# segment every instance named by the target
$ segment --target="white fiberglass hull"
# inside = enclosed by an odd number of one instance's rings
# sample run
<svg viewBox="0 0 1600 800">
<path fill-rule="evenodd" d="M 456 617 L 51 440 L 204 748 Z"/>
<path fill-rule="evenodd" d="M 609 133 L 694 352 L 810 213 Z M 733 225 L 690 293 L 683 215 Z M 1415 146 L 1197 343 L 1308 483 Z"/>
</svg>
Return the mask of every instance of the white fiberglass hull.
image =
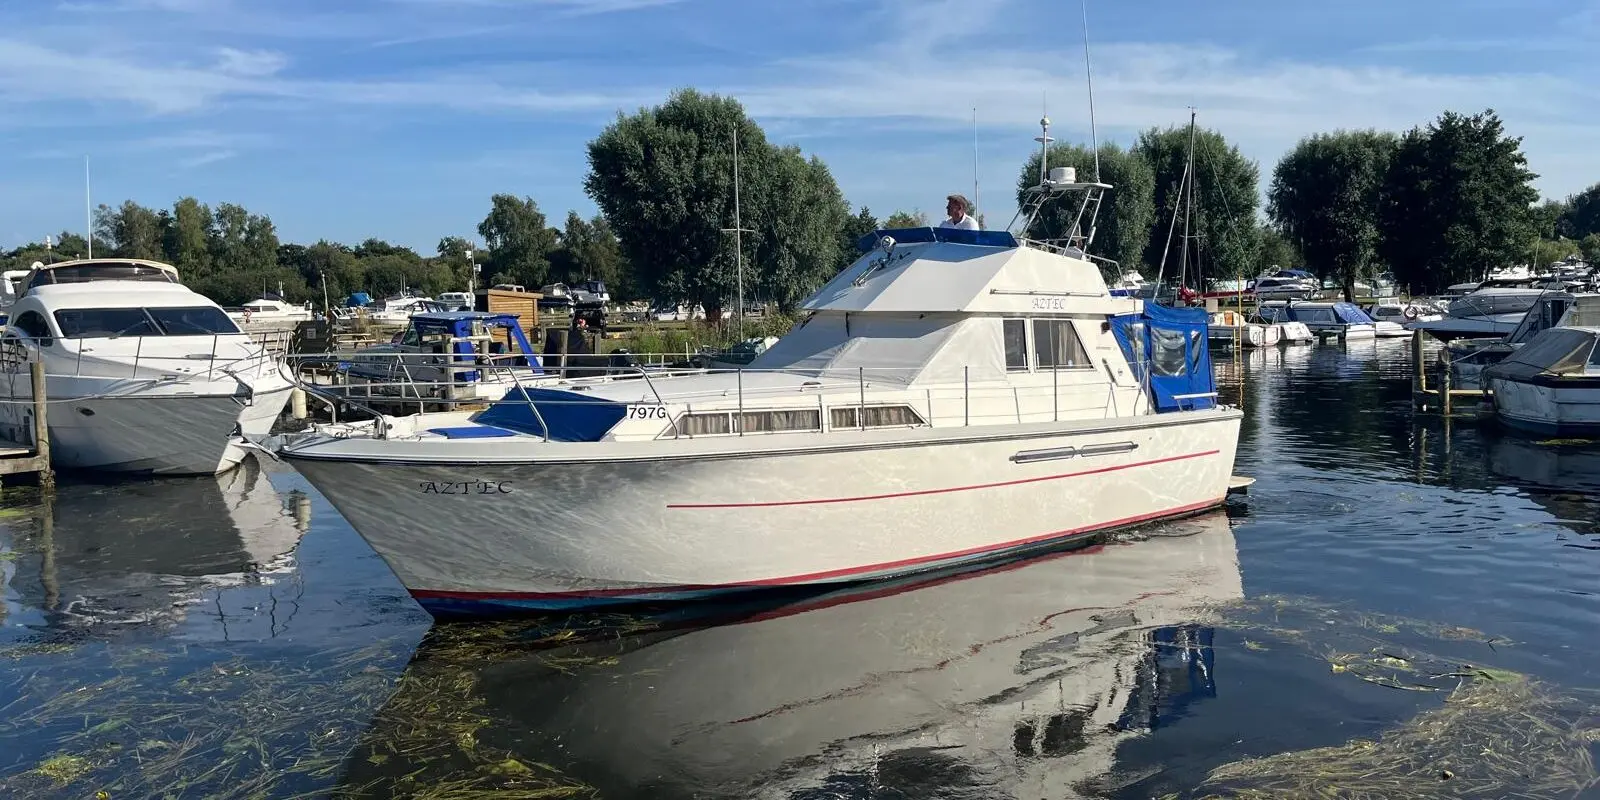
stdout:
<svg viewBox="0 0 1600 800">
<path fill-rule="evenodd" d="M 446 442 L 413 451 L 392 446 L 398 443 L 358 439 L 309 441 L 284 452 L 385 560 L 423 606 L 439 617 L 699 598 L 735 591 L 860 582 L 1047 548 L 1103 530 L 1183 514 L 1221 504 L 1232 472 L 1241 415 L 1234 409 L 1183 412 L 1115 420 L 880 433 L 831 433 L 649 443 L 649 455 L 617 443 L 544 443 L 534 439 L 453 452 L 491 455 L 450 458 L 451 449 L 474 443 Z"/>
<path fill-rule="evenodd" d="M 1271 347 L 1281 343 L 1283 331 L 1279 326 L 1253 323 L 1238 325 L 1211 325 L 1208 329 L 1208 336 L 1211 342 L 1226 345 L 1237 343 L 1243 347 Z"/>
<path fill-rule="evenodd" d="M 205 381 L 200 380 L 133 387 L 131 380 L 51 375 L 47 380 L 48 412 L 52 462 L 56 468 L 165 475 L 217 474 L 235 467 L 246 454 L 238 436 L 266 436 L 288 401 L 292 386 L 272 371 L 253 379 L 254 390 L 246 393 L 236 380 Z M 0 381 L 0 393 L 10 394 L 0 406 L 0 434 L 14 441 L 32 440 L 31 383 L 25 374 Z"/>
<path fill-rule="evenodd" d="M 1487 382 L 1491 392 L 1495 412 L 1500 421 L 1509 427 L 1537 434 L 1568 436 L 1600 436 L 1600 378 L 1567 378 L 1536 382 L 1513 381 L 1502 378 L 1490 378 Z"/>
</svg>

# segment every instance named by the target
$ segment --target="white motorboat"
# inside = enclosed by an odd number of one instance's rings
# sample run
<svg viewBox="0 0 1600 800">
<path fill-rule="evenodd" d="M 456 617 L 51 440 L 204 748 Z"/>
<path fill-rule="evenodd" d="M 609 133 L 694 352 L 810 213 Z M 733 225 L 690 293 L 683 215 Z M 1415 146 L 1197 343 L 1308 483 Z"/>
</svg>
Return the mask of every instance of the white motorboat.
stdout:
<svg viewBox="0 0 1600 800">
<path fill-rule="evenodd" d="M 561 731 L 560 738 L 506 737 L 513 756 L 526 764 L 557 760 L 566 776 L 608 797 L 686 797 L 715 786 L 717 796 L 766 799 L 925 796 L 896 786 L 873 794 L 839 791 L 878 771 L 910 775 L 924 763 L 942 777 L 939 797 L 1078 798 L 1086 781 L 1112 781 L 1120 746 L 1134 744 L 1215 696 L 1222 664 L 1211 644 L 1226 608 L 1244 598 L 1235 539 L 1224 512 L 1158 525 L 1149 538 L 961 573 L 937 573 L 778 603 L 727 610 L 734 622 L 706 627 L 689 622 L 657 631 L 531 652 L 490 638 L 464 649 L 446 632 L 424 638 L 391 703 L 413 708 L 427 689 L 444 683 L 471 687 L 468 698 L 531 730 Z M 405 715 L 379 713 L 372 738 L 392 744 Z M 368 785 L 381 769 L 357 757 L 345 785 Z M 519 630 L 515 641 L 527 641 L 544 629 Z"/>
<path fill-rule="evenodd" d="M 1281 323 L 1300 322 L 1317 338 L 1331 338 L 1343 341 L 1352 341 L 1377 338 L 1401 337 L 1409 335 L 1404 327 L 1395 323 L 1376 321 L 1354 304 L 1346 302 L 1303 302 L 1270 301 L 1259 304 L 1258 313 L 1265 320 Z"/>
<path fill-rule="evenodd" d="M 276 295 L 267 295 L 243 305 L 236 310 L 230 310 L 227 315 L 239 324 L 275 322 L 299 322 L 313 319 L 314 313 L 310 304 L 296 305 L 284 301 L 280 286 L 280 293 Z"/>
<path fill-rule="evenodd" d="M 344 399 L 398 398 L 456 403 L 490 402 L 502 398 L 511 388 L 555 382 L 559 376 L 544 371 L 536 351 L 524 334 L 517 315 L 467 311 L 417 313 L 410 317 L 408 326 L 390 342 L 340 356 L 338 372 L 345 377 L 341 385 L 317 389 Z M 307 356 L 308 360 L 324 358 L 319 353 Z"/>
<path fill-rule="evenodd" d="M 1255 348 L 1275 346 L 1281 343 L 1283 336 L 1283 331 L 1280 325 L 1247 321 L 1245 315 L 1235 310 L 1226 310 L 1211 314 L 1209 322 L 1208 335 L 1211 342 L 1226 345 L 1237 344 L 1238 346 Z"/>
<path fill-rule="evenodd" d="M 1538 334 L 1503 360 L 1483 370 L 1483 379 L 1493 396 L 1493 405 L 1498 419 L 1509 427 L 1540 434 L 1560 436 L 1600 436 L 1600 347 L 1600 327 L 1552 327 Z"/>
<path fill-rule="evenodd" d="M 14 441 L 31 441 L 32 416 L 29 360 L 43 360 L 50 404 L 48 421 L 54 464 L 63 468 L 163 474 L 212 474 L 233 468 L 246 453 L 238 436 L 265 436 L 289 399 L 292 384 L 280 374 L 278 361 L 238 328 L 217 304 L 183 286 L 170 265 L 124 259 L 67 261 L 34 271 L 12 307 L 0 348 L 0 433 Z"/>
<path fill-rule="evenodd" d="M 1579 326 L 1600 324 L 1600 295 L 1591 294 L 1575 295 L 1562 292 L 1547 292 L 1527 313 L 1514 331 L 1500 339 L 1465 338 L 1447 342 L 1440 352 L 1440 358 L 1451 372 L 1452 387 L 1462 389 L 1483 389 L 1482 370 L 1500 361 L 1544 330 L 1560 326 Z"/>
<path fill-rule="evenodd" d="M 1444 318 L 1444 313 L 1434 305 L 1419 301 L 1408 301 L 1397 299 L 1385 299 L 1374 304 L 1367 313 L 1376 322 L 1388 322 L 1403 326 L 1407 323 L 1436 321 Z"/>
<path fill-rule="evenodd" d="M 1067 544 L 1105 530 L 1217 506 L 1228 491 L 1242 414 L 1217 404 L 1203 313 L 1111 297 L 1096 265 L 1081 255 L 1093 208 L 1064 244 L 1016 240 L 1009 232 L 924 228 L 876 232 L 863 237 L 864 255 L 801 305 L 810 315 L 744 370 L 707 374 L 573 383 L 559 387 L 514 390 L 487 410 L 385 418 L 369 435 L 307 436 L 276 448 L 338 508 L 428 611 L 442 617 L 702 598 L 781 587 L 828 585 L 886 578 Z M 1071 194 L 1096 207 L 1105 184 L 1076 182 L 1071 168 L 1055 168 L 1018 213 L 1031 221 L 1045 203 Z"/>
<path fill-rule="evenodd" d="M 1300 270 L 1277 270 L 1260 276 L 1247 285 L 1247 291 L 1252 292 L 1258 301 L 1275 300 L 1280 301 L 1312 299 L 1320 290 L 1320 285 L 1313 275 Z"/>
<path fill-rule="evenodd" d="M 1490 280 L 1479 284 L 1466 293 L 1449 301 L 1444 319 L 1405 323 L 1409 330 L 1421 330 L 1433 337 L 1443 341 L 1478 338 L 1502 338 L 1514 332 L 1530 309 L 1547 293 L 1565 291 L 1565 284 L 1556 283 L 1540 288 L 1532 288 L 1530 278 Z M 1468 284 L 1451 286 L 1452 290 L 1467 288 Z"/>
<path fill-rule="evenodd" d="M 1152 294 L 1155 287 L 1151 284 L 1136 270 L 1130 270 L 1123 273 L 1109 288 L 1110 294 L 1114 296 L 1135 297 L 1147 297 Z"/>
</svg>

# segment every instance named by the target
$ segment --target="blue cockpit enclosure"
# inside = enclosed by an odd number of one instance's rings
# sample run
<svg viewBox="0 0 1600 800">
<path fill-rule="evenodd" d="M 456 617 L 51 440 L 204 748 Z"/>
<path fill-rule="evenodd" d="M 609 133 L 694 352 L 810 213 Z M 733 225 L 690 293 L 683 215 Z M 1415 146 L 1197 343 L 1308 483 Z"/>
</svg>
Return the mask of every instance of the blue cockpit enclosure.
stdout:
<svg viewBox="0 0 1600 800">
<path fill-rule="evenodd" d="M 1146 303 L 1141 313 L 1119 315 L 1112 318 L 1112 331 L 1136 376 L 1150 387 L 1151 401 L 1158 412 L 1215 408 L 1215 383 L 1207 342 L 1209 316 L 1201 308 L 1176 308 Z"/>
<path fill-rule="evenodd" d="M 599 442 L 626 414 L 627 406 L 621 403 L 576 392 L 546 389 L 528 389 L 519 387 L 511 390 L 501 399 L 471 418 L 477 424 L 502 428 L 563 442 Z"/>
</svg>

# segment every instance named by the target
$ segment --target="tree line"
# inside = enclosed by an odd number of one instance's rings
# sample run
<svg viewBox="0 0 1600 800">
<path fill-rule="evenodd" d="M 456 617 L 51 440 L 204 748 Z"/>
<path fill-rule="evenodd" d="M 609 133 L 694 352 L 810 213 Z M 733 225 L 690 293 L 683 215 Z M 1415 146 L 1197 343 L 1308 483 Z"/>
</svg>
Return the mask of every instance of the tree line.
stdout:
<svg viewBox="0 0 1600 800">
<path fill-rule="evenodd" d="M 408 288 L 426 294 L 466 289 L 470 264 L 481 267 L 478 286 L 512 282 L 533 289 L 553 281 L 605 280 L 615 298 L 700 303 L 713 320 L 737 292 L 741 268 L 746 299 L 772 302 L 786 312 L 857 257 L 855 241 L 881 224 L 867 207 L 853 211 L 824 162 L 794 146 L 772 144 L 734 99 L 684 88 L 657 106 L 619 115 L 588 144 L 585 191 L 602 212 L 590 220 L 570 211 L 561 227 L 553 226 L 532 197 L 496 194 L 476 232 L 482 243 L 447 235 L 429 256 L 373 238 L 354 246 L 326 241 L 305 245 L 280 243 L 271 219 L 226 202 L 212 209 L 190 196 L 158 211 L 130 201 L 95 214 L 96 252 L 171 262 L 190 286 L 225 304 L 242 303 L 282 284 L 289 300 L 322 299 L 324 279 L 333 302 L 355 291 L 385 294 Z M 1017 198 L 1037 183 L 1041 160 L 1110 184 L 1093 247 L 1108 277 L 1130 270 L 1179 278 L 1192 287 L 1210 278 L 1250 278 L 1273 266 L 1300 266 L 1350 287 L 1388 268 L 1415 292 L 1433 291 L 1507 264 L 1554 261 L 1579 252 L 1600 261 L 1600 184 L 1570 199 L 1538 205 L 1519 140 L 1506 135 L 1492 110 L 1471 117 L 1450 112 L 1403 135 L 1373 131 L 1340 131 L 1306 137 L 1274 167 L 1262 216 L 1259 168 L 1215 129 L 1151 128 L 1129 146 L 1056 144 L 1021 165 Z M 1046 240 L 1066 235 L 1074 209 L 1048 208 L 1025 233 Z M 31 243 L 0 255 L 0 264 L 12 270 L 46 258 L 45 247 Z M 82 256 L 84 238 L 63 232 L 50 257 Z M 929 225 L 922 212 L 897 211 L 881 223 L 886 228 Z"/>
<path fill-rule="evenodd" d="M 1448 111 L 1434 121 L 1401 134 L 1373 130 L 1324 133 L 1305 138 L 1277 164 L 1268 195 L 1270 219 L 1303 251 L 1307 266 L 1318 275 L 1339 281 L 1349 292 L 1357 280 L 1369 279 L 1385 268 L 1414 293 L 1433 293 L 1457 283 L 1481 280 L 1494 269 L 1523 264 L 1538 268 L 1575 256 L 1600 264 L 1600 183 L 1565 200 L 1540 203 L 1519 137 L 1509 136 L 1492 109 L 1471 116 Z"/>
</svg>

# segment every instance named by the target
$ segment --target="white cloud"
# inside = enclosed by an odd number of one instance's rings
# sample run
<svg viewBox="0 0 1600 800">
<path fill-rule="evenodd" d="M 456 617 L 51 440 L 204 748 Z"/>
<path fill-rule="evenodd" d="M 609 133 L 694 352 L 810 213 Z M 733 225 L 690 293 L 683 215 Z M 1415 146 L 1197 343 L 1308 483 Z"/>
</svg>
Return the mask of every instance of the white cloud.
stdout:
<svg viewBox="0 0 1600 800">
<path fill-rule="evenodd" d="M 215 68 L 222 72 L 243 77 L 264 77 L 273 75 L 281 71 L 288 63 L 287 57 L 281 53 L 265 50 L 246 51 L 228 47 L 217 48 L 218 59 Z"/>
</svg>

